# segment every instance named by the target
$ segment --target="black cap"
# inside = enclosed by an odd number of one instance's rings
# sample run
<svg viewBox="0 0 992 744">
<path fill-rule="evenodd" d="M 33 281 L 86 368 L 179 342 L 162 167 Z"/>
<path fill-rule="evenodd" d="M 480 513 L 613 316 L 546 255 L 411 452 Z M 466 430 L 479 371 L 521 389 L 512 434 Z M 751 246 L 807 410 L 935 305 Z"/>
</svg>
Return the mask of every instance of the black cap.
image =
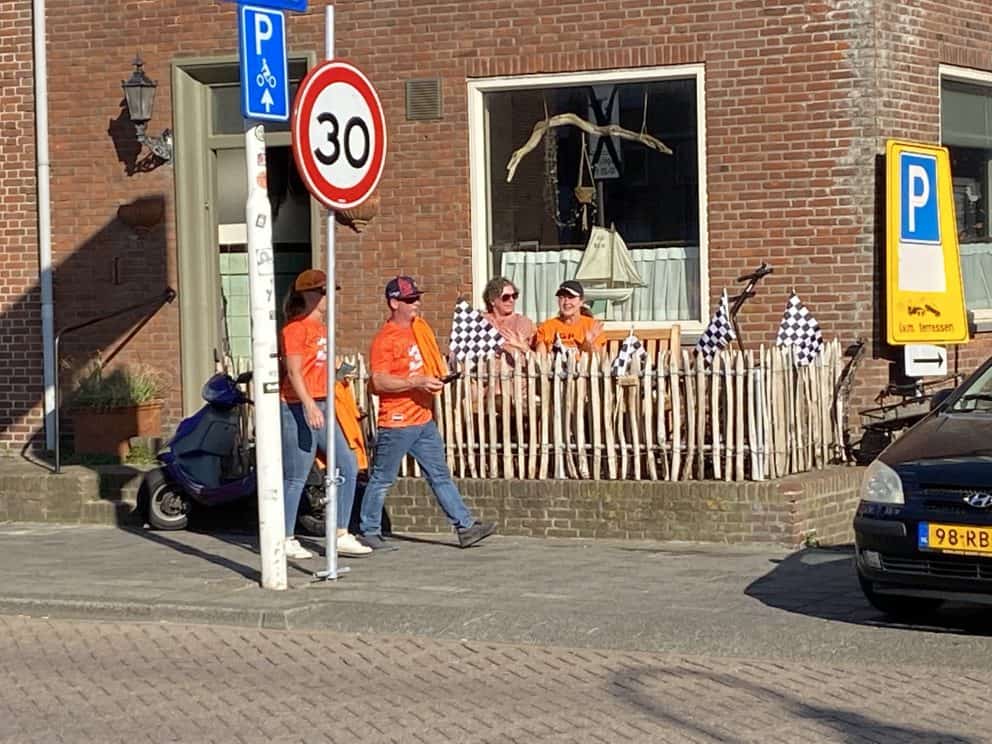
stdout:
<svg viewBox="0 0 992 744">
<path fill-rule="evenodd" d="M 556 292 L 556 296 L 567 296 L 579 298 L 584 297 L 584 289 L 581 283 L 576 280 L 568 280 L 563 281 Z"/>
<path fill-rule="evenodd" d="M 411 299 L 424 294 L 416 285 L 413 279 L 408 276 L 398 276 L 388 282 L 385 289 L 385 295 L 387 299 Z"/>
</svg>

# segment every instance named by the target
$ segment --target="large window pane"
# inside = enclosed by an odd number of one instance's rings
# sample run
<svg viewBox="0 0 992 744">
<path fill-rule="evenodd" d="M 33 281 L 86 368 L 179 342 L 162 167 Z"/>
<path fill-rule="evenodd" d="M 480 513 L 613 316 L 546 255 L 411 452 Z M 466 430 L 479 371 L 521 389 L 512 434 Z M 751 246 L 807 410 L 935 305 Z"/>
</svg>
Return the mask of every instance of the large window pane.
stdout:
<svg viewBox="0 0 992 744">
<path fill-rule="evenodd" d="M 533 88 L 487 93 L 489 173 L 489 272 L 513 279 L 522 288 L 522 310 L 538 321 L 555 313 L 554 291 L 561 280 L 582 277 L 595 314 L 607 320 L 676 321 L 699 320 L 700 249 L 697 96 L 696 78 L 678 79 Z M 592 136 L 573 124 L 549 128 L 536 147 L 519 162 L 512 182 L 507 182 L 507 165 L 514 151 L 527 142 L 536 122 L 567 112 L 598 125 L 614 125 L 661 140 L 675 154 L 667 155 L 625 138 Z M 596 258 L 606 243 L 610 252 L 626 252 L 624 259 L 601 262 Z M 594 231 L 597 225 L 611 232 Z"/>
<path fill-rule="evenodd" d="M 961 260 L 967 308 L 975 310 L 992 308 L 992 235 L 988 222 L 989 199 L 992 180 L 992 87 L 944 79 L 942 83 L 942 141 L 948 148 L 950 156 L 956 220 L 961 252 Z"/>
</svg>

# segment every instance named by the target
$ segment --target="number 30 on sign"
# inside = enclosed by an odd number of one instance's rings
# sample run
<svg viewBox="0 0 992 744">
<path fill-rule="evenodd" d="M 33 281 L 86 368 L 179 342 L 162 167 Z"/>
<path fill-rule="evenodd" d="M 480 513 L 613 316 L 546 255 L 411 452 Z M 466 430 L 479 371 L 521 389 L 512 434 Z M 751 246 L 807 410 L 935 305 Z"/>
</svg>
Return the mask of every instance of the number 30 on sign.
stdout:
<svg viewBox="0 0 992 744">
<path fill-rule="evenodd" d="M 378 183 L 384 167 L 387 139 L 381 102 L 374 88 L 362 72 L 349 63 L 332 60 L 315 67 L 302 81 L 295 99 L 291 119 L 292 146 L 298 171 L 311 194 L 330 209 L 342 210 L 357 206 L 370 196 Z"/>
</svg>

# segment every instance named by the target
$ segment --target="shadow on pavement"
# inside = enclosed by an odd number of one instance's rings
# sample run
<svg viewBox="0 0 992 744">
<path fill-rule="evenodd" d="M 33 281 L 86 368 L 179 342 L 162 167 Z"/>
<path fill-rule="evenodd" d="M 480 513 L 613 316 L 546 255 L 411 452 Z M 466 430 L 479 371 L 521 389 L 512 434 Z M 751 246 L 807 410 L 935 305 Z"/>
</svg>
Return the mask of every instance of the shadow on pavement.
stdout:
<svg viewBox="0 0 992 744">
<path fill-rule="evenodd" d="M 149 541 L 172 549 L 180 553 L 192 556 L 222 567 L 253 581 L 260 582 L 261 578 L 259 570 L 236 561 L 201 549 L 170 537 L 169 533 L 131 526 L 121 526 L 122 530 L 138 536 Z M 230 533 L 211 533 L 211 537 L 243 548 L 257 554 L 257 542 L 248 535 L 241 535 Z"/>
<path fill-rule="evenodd" d="M 882 744 L 889 742 L 928 742 L 946 744 L 977 744 L 978 739 L 950 734 L 946 731 L 891 724 L 856 711 L 816 704 L 754 680 L 752 670 L 745 674 L 721 673 L 695 666 L 691 661 L 683 661 L 672 667 L 649 666 L 629 668 L 611 674 L 607 688 L 611 695 L 641 712 L 671 724 L 682 730 L 718 741 L 728 741 L 727 731 L 721 724 L 722 710 L 718 705 L 707 714 L 699 710 L 690 718 L 679 714 L 666 707 L 664 701 L 669 695 L 668 686 L 672 685 L 684 693 L 687 686 L 697 689 L 705 699 L 706 693 L 699 688 L 711 688 L 714 698 L 732 692 L 734 696 L 743 693 L 752 697 L 749 706 L 757 713 L 761 707 L 769 708 L 773 716 L 780 710 L 782 718 L 805 720 L 820 728 L 830 728 L 843 738 L 830 740 L 853 742 L 873 741 Z M 808 731 L 805 740 L 812 740 L 813 731 Z"/>
<path fill-rule="evenodd" d="M 781 560 L 771 560 L 775 568 L 748 586 L 744 593 L 770 607 L 827 620 L 847 622 L 861 625 L 977 635 L 992 635 L 987 618 L 987 608 L 957 603 L 948 603 L 939 611 L 916 622 L 897 621 L 874 609 L 867 601 L 860 590 L 854 565 L 854 546 L 849 545 L 833 548 L 817 548 L 798 551 Z"/>
</svg>

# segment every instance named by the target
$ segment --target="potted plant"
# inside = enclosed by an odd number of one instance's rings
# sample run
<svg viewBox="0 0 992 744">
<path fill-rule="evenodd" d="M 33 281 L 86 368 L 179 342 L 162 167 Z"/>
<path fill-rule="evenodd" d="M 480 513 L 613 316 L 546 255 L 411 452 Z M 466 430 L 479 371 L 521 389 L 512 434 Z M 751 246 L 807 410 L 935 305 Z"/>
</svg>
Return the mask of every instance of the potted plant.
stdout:
<svg viewBox="0 0 992 744">
<path fill-rule="evenodd" d="M 161 435 L 161 411 L 168 381 L 162 372 L 146 364 L 124 364 L 107 369 L 98 359 L 84 367 L 77 375 L 73 385 L 69 409 L 74 431 L 74 449 L 77 454 L 109 454 L 124 458 L 129 454 L 129 438 L 136 436 L 154 437 Z"/>
</svg>

